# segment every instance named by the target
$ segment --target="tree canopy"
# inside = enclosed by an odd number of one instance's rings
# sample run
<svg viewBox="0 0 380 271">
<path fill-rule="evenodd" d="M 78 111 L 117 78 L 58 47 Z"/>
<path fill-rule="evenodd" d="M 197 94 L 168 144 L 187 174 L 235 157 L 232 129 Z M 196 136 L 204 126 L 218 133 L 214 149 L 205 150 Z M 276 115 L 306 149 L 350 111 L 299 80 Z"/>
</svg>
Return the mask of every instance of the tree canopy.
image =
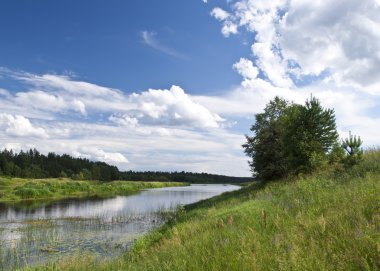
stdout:
<svg viewBox="0 0 380 271">
<path fill-rule="evenodd" d="M 251 159 L 249 163 L 251 170 L 258 179 L 263 179 L 267 180 L 279 178 L 286 174 L 287 166 L 287 162 L 282 138 L 284 133 L 284 121 L 283 117 L 289 106 L 288 102 L 278 97 L 277 97 L 272 101 L 270 101 L 262 113 L 256 114 L 255 119 L 256 120 L 251 129 L 255 136 L 246 136 L 247 142 L 243 145 L 245 152 Z"/>
<path fill-rule="evenodd" d="M 243 146 L 245 153 L 252 159 L 248 162 L 255 177 L 261 180 L 267 181 L 284 177 L 292 173 L 309 172 L 328 162 L 331 151 L 334 146 L 338 145 L 338 135 L 336 126 L 334 110 L 323 108 L 318 100 L 314 96 L 306 101 L 304 105 L 295 104 L 278 97 L 276 97 L 266 105 L 264 112 L 255 115 L 255 123 L 251 126 L 252 136 L 246 136 L 247 141 Z"/>
</svg>

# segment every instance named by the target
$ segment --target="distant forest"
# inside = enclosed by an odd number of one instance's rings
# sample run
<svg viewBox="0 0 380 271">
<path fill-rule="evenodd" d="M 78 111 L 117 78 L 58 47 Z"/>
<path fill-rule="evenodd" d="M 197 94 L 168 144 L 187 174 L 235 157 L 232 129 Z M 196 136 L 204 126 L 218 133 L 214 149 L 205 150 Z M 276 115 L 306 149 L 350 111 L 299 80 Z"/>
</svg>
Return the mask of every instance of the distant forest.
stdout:
<svg viewBox="0 0 380 271">
<path fill-rule="evenodd" d="M 140 181 L 178 182 L 201 183 L 240 183 L 252 181 L 252 178 L 238 177 L 232 177 L 205 173 L 177 172 L 156 172 L 148 171 L 144 172 L 128 171 L 119 171 L 117 167 L 103 162 L 94 162 L 84 158 L 75 158 L 66 154 L 60 155 L 50 152 L 47 156 L 38 152 L 35 148 L 28 151 L 21 151 L 17 154 L 11 150 L 2 150 L 0 153 L 0 175 L 24 178 L 55 178 L 66 177 L 78 180 L 93 180 L 108 181 L 117 180 Z"/>
</svg>

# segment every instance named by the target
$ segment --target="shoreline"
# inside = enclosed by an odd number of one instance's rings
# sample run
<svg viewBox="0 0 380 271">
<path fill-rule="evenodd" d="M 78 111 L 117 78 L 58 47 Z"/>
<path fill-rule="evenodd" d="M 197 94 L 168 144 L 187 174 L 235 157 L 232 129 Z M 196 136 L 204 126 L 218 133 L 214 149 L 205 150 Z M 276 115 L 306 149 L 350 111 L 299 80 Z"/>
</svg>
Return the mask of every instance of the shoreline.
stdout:
<svg viewBox="0 0 380 271">
<path fill-rule="evenodd" d="M 104 199 L 116 196 L 120 196 L 129 195 L 145 189 L 182 186 L 187 186 L 187 183 L 173 182 L 155 182 L 133 181 L 117 181 L 107 182 L 84 180 L 74 180 L 66 178 L 31 179 L 0 177 L 0 203 L 3 204 L 28 203 L 35 201 L 52 201 L 68 199 L 80 199 L 96 197 Z"/>
</svg>

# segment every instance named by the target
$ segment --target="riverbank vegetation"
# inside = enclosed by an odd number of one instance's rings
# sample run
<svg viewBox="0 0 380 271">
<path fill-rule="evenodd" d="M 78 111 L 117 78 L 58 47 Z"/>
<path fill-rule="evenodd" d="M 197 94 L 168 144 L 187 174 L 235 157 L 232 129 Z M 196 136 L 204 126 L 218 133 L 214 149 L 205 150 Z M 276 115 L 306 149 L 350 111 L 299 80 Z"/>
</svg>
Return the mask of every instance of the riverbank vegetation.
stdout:
<svg viewBox="0 0 380 271">
<path fill-rule="evenodd" d="M 238 191 L 226 193 L 218 197 L 188 206 L 178 211 L 176 217 L 160 229 L 138 240 L 132 250 L 123 257 L 113 260 L 105 261 L 90 255 L 61 260 L 52 264 L 37 268 L 31 267 L 25 270 L 378 270 L 380 266 L 380 201 L 379 197 L 380 185 L 380 149 L 367 151 L 363 155 L 363 161 L 342 172 L 334 168 L 326 169 L 309 174 L 304 174 L 277 182 L 253 184 Z"/>
<path fill-rule="evenodd" d="M 0 202 L 5 202 L 25 200 L 50 199 L 76 198 L 87 197 L 109 197 L 119 195 L 127 195 L 143 189 L 186 185 L 185 183 L 169 182 L 141 182 L 119 181 L 108 182 L 92 181 L 78 181 L 65 178 L 55 179 L 30 179 L 12 178 L 0 177 Z"/>
</svg>

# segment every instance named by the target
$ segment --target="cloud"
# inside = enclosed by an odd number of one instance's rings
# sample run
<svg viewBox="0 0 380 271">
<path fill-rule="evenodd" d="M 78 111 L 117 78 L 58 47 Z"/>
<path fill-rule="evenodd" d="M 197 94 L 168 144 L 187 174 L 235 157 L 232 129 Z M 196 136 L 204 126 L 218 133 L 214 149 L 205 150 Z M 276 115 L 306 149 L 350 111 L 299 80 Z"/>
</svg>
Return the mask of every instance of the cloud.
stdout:
<svg viewBox="0 0 380 271">
<path fill-rule="evenodd" d="M 20 92 L 11 92 L 4 90 L 5 95 L 0 97 L 0 106 L 3 113 L 1 124 L 2 131 L 0 139 L 0 147 L 12 147 L 16 150 L 32 148 L 36 148 L 43 153 L 51 152 L 66 153 L 94 160 L 101 160 L 117 166 L 122 170 L 183 170 L 200 172 L 206 170 L 211 173 L 217 173 L 241 176 L 249 175 L 248 163 L 236 164 L 246 160 L 241 151 L 241 146 L 244 142 L 244 135 L 228 131 L 229 122 L 177 86 L 173 86 L 167 89 L 151 89 L 137 93 L 128 94 L 117 90 L 81 81 L 73 77 L 53 74 L 38 75 L 22 72 L 6 71 L 2 70 L 2 75 L 19 86 Z M 12 125 L 18 118 L 23 120 L 24 125 Z M 201 163 L 210 158 L 210 164 Z"/>
<path fill-rule="evenodd" d="M 133 117 L 131 117 L 127 114 L 122 115 L 120 114 L 114 114 L 109 117 L 109 120 L 114 123 L 122 126 L 135 128 L 136 127 L 138 126 L 138 119 Z"/>
<path fill-rule="evenodd" d="M 178 52 L 173 49 L 162 44 L 158 41 L 156 32 L 148 31 L 141 31 L 141 36 L 143 43 L 156 50 L 173 57 L 182 59 L 186 58 L 184 55 Z"/>
<path fill-rule="evenodd" d="M 76 80 L 68 75 L 45 74 L 41 75 L 32 74 L 25 72 L 16 72 L 4 68 L 0 68 L 0 74 L 8 80 L 15 80 L 27 90 L 17 92 L 13 95 L 9 94 L 2 99 L 0 101 L 5 108 L 7 107 L 14 111 L 13 107 L 17 104 L 24 109 L 22 113 L 26 112 L 33 115 L 43 112 L 47 118 L 52 118 L 53 114 L 46 115 L 47 112 L 66 114 L 78 113 L 83 117 L 87 116 L 88 111 L 98 110 L 100 108 L 104 111 L 112 111 L 125 108 L 125 96 L 120 90 L 109 88 L 86 82 Z"/>
<path fill-rule="evenodd" d="M 102 161 L 113 164 L 125 164 L 129 163 L 126 157 L 120 153 L 116 152 L 106 152 L 98 148 L 94 147 L 82 147 L 77 151 L 73 152 L 74 157 L 79 157 L 86 158 L 94 160 Z"/>
<path fill-rule="evenodd" d="M 177 86 L 173 86 L 168 90 L 157 90 L 151 89 L 140 94 L 133 93 L 129 98 L 129 102 L 135 106 L 135 110 L 132 110 L 133 117 L 138 119 L 140 123 L 144 123 L 158 125 L 181 126 L 205 128 L 215 128 L 219 127 L 219 124 L 224 121 L 221 117 L 211 112 L 205 107 L 198 103 L 194 102 L 190 96 L 185 93 L 183 89 Z"/>
<path fill-rule="evenodd" d="M 279 30 L 284 57 L 294 60 L 300 65 L 302 75 L 318 75 L 328 69 L 331 74 L 329 79 L 337 84 L 346 86 L 355 85 L 362 90 L 380 96 L 380 77 L 377 72 L 380 67 L 380 19 L 378 15 L 380 11 L 380 6 L 375 1 L 367 0 L 365 1 L 339 1 L 332 4 L 325 2 L 317 4 L 311 1 L 304 3 L 292 1 L 290 5 L 289 10 L 279 26 Z M 303 33 L 303 35 L 293 35 L 296 33 Z"/>
<path fill-rule="evenodd" d="M 44 129 L 39 127 L 34 127 L 29 120 L 23 116 L 17 115 L 13 115 L 4 113 L 0 113 L 0 125 L 5 132 L 9 135 L 19 137 L 34 137 L 46 139 L 49 137 L 48 135 Z"/>
<path fill-rule="evenodd" d="M 241 58 L 238 62 L 233 65 L 233 67 L 244 79 L 245 80 L 252 80 L 258 77 L 259 72 L 258 68 L 253 65 L 252 61 L 249 60 L 245 58 Z"/>
<path fill-rule="evenodd" d="M 101 86 L 86 82 L 73 80 L 70 76 L 66 75 L 59 75 L 51 74 L 37 75 L 24 72 L 11 72 L 6 73 L 9 75 L 18 80 L 23 81 L 37 87 L 47 88 L 65 92 L 70 94 L 83 96 L 88 97 L 102 97 L 109 96 L 114 98 L 118 98 L 121 96 L 121 92 L 118 90 Z"/>
<path fill-rule="evenodd" d="M 70 137 L 65 137 L 52 133 L 48 139 L 25 137 L 19 139 L 5 133 L 0 140 L 0 147 L 11 146 L 20 149 L 36 148 L 43 153 L 47 153 L 53 151 L 57 153 L 67 153 L 79 157 L 83 157 L 93 160 L 104 161 L 117 166 L 122 170 L 166 170 L 170 171 L 181 170 L 200 172 L 204 171 L 222 174 L 241 176 L 249 176 L 249 170 L 244 156 L 241 151 L 241 145 L 244 141 L 244 135 L 232 133 L 223 129 L 212 130 L 207 132 L 201 132 L 190 129 L 170 127 L 165 128 L 158 126 L 145 126 L 134 128 L 130 128 L 123 126 L 115 126 L 108 123 L 103 124 L 97 123 L 88 123 L 71 121 L 61 123 L 51 122 L 43 124 L 46 130 L 53 128 L 70 130 Z"/>
<path fill-rule="evenodd" d="M 238 24 L 237 24 L 234 16 L 231 16 L 231 14 L 224 10 L 218 7 L 215 7 L 211 12 L 210 14 L 215 18 L 220 21 L 222 21 L 223 26 L 221 30 L 222 34 L 226 37 L 228 37 L 232 34 L 237 34 L 238 32 Z"/>
<path fill-rule="evenodd" d="M 7 90 L 3 89 L 0 88 L 0 96 L 7 97 L 11 96 L 10 95 L 10 94 Z"/>
<path fill-rule="evenodd" d="M 15 106 L 23 107 L 24 114 L 33 113 L 33 117 L 49 113 L 51 119 L 60 119 L 62 114 L 90 118 L 98 113 L 109 114 L 108 120 L 115 124 L 133 127 L 140 125 L 156 125 L 183 126 L 189 128 L 200 128 L 204 129 L 220 127 L 224 119 L 193 100 L 181 87 L 173 86 L 168 89 L 151 89 L 139 93 L 125 94 L 118 90 L 104 87 L 81 81 L 75 81 L 72 77 L 48 74 L 39 76 L 21 72 L 17 73 L 10 72 L 11 77 L 18 82 L 26 83 L 25 87 L 32 86 L 26 91 L 17 92 L 13 95 L 7 93 L 4 99 L 0 100 L 4 108 L 13 111 Z"/>
<path fill-rule="evenodd" d="M 71 102 L 71 104 L 74 110 L 79 112 L 83 115 L 85 116 L 87 115 L 85 105 L 82 101 L 75 99 Z"/>
<path fill-rule="evenodd" d="M 211 16 L 212 16 L 218 20 L 223 21 L 229 18 L 230 16 L 230 14 L 224 10 L 218 7 L 214 8 L 211 12 Z"/>
<path fill-rule="evenodd" d="M 380 77 L 378 71 L 380 67 L 380 19 L 379 15 L 380 7 L 378 1 L 324 1 L 275 0 L 270 2 L 263 0 L 242 0 L 231 2 L 229 11 L 215 8 L 211 15 L 222 23 L 222 33 L 229 23 L 237 27 L 236 31 L 226 33 L 225 37 L 243 31 L 250 32 L 254 40 L 251 46 L 252 59 L 242 58 L 232 66 L 243 78 L 241 85 L 218 97 L 204 96 L 194 97 L 195 100 L 221 116 L 232 118 L 245 118 L 261 111 L 267 102 L 277 95 L 301 104 L 312 93 L 326 105 L 335 109 L 339 131 L 343 138 L 349 130 L 361 135 L 367 146 L 379 144 L 380 131 L 377 127 L 379 122 L 380 92 Z"/>
<path fill-rule="evenodd" d="M 43 91 L 37 90 L 39 91 L 22 92 L 16 93 L 15 101 L 22 106 L 30 106 L 42 110 L 56 112 L 71 111 L 71 110 L 79 112 L 84 116 L 87 114 L 85 106 L 83 102 L 77 99 L 68 97 L 67 100 L 60 95 L 53 95 Z"/>
<path fill-rule="evenodd" d="M 324 77 L 339 86 L 354 86 L 363 91 L 376 95 L 380 95 L 380 77 L 377 72 L 380 67 L 380 17 L 378 16 L 380 9 L 378 2 L 371 0 L 359 1 L 338 1 L 333 3 L 308 0 L 304 1 L 292 0 L 257 1 L 244 0 L 234 2 L 231 6 L 231 12 L 225 12 L 228 16 L 213 16 L 222 21 L 222 31 L 227 25 L 232 23 L 254 34 L 255 40 L 251 47 L 252 52 L 255 57 L 255 64 L 271 83 L 276 86 L 292 88 L 298 82 L 294 80 L 306 81 L 311 77 Z"/>
</svg>

